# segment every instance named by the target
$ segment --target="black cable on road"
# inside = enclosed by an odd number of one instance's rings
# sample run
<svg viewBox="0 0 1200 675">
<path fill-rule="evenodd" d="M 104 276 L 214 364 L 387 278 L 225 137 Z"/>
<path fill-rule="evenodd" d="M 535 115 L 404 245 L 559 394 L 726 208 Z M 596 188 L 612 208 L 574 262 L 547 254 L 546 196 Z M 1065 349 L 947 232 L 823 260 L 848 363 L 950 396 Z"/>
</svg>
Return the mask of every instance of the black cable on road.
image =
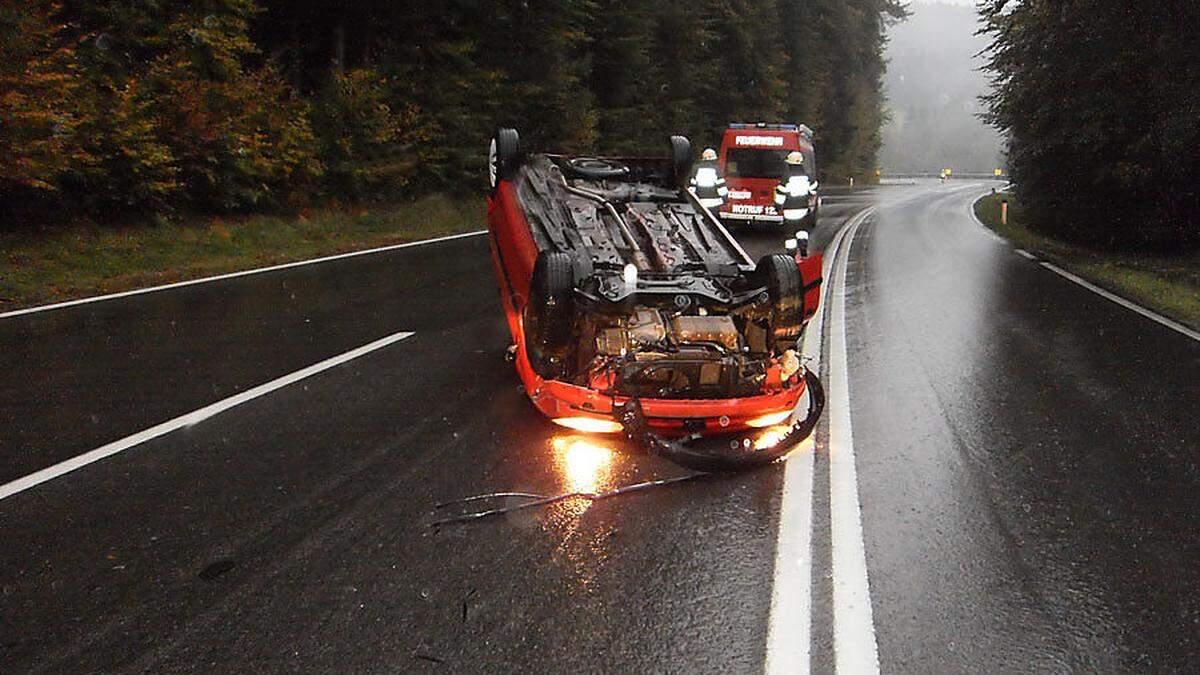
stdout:
<svg viewBox="0 0 1200 675">
<path fill-rule="evenodd" d="M 526 509 L 543 506 L 575 498 L 581 498 L 593 501 L 599 501 L 622 495 L 695 480 L 711 475 L 701 472 L 678 477 L 642 482 L 603 492 L 573 492 L 557 495 L 542 495 L 526 493 L 500 492 L 464 498 L 437 504 L 438 509 L 454 505 L 507 497 L 527 498 L 532 500 L 525 503 L 512 506 L 467 513 L 431 522 L 431 527 L 467 522 L 515 512 Z"/>
<path fill-rule="evenodd" d="M 805 380 L 809 402 L 807 414 L 804 419 L 794 422 L 787 433 L 772 447 L 760 450 L 740 442 L 719 452 L 689 444 L 688 440 L 677 441 L 664 438 L 649 430 L 638 399 L 634 399 L 620 411 L 619 416 L 631 441 L 651 454 L 698 472 L 682 476 L 642 482 L 603 492 L 575 492 L 553 495 L 519 492 L 498 492 L 463 498 L 437 504 L 437 509 L 495 499 L 516 498 L 530 500 L 520 504 L 466 513 L 433 521 L 431 527 L 470 522 L 578 498 L 599 501 L 627 494 L 693 481 L 716 474 L 748 471 L 783 459 L 811 435 L 824 408 L 826 399 L 823 385 L 812 371 L 805 369 Z"/>
</svg>

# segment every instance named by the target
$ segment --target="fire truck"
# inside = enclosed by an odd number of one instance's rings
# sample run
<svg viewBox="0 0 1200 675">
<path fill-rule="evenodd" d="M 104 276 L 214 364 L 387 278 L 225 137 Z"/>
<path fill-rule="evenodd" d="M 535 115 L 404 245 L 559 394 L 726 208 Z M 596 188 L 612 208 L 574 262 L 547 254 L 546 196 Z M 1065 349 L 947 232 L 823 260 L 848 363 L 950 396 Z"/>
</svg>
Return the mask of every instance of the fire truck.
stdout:
<svg viewBox="0 0 1200 675">
<path fill-rule="evenodd" d="M 798 151 L 803 155 L 805 172 L 815 181 L 818 176 L 812 129 L 804 125 L 788 124 L 769 124 L 760 122 L 755 124 L 733 123 L 725 130 L 719 153 L 719 164 L 729 189 L 727 202 L 719 208 L 718 215 L 723 221 L 780 224 L 784 224 L 784 215 L 777 207 L 775 199 L 776 189 L 787 174 L 786 158 L 790 153 Z M 820 199 L 815 193 L 810 197 L 808 212 L 799 225 L 800 229 L 810 231 L 815 224 Z"/>
</svg>

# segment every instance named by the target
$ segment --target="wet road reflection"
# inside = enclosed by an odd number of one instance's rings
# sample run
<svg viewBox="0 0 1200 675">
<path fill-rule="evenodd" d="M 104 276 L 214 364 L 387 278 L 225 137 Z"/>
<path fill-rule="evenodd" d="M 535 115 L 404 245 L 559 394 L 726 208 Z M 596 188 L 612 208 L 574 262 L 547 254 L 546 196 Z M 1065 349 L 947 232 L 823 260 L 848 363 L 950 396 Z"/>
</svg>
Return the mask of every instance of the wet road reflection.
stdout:
<svg viewBox="0 0 1200 675">
<path fill-rule="evenodd" d="M 961 672 L 988 661 L 1040 672 L 1185 672 L 1198 651 L 1196 578 L 1197 480 L 1194 449 L 1200 434 L 1194 416 L 1197 362 L 1195 346 L 1041 270 L 971 227 L 945 227 L 961 218 L 975 188 L 939 190 L 936 197 L 881 204 L 875 219 L 856 241 L 849 276 L 850 387 L 865 532 L 881 659 L 923 672 Z"/>
<path fill-rule="evenodd" d="M 550 507 L 541 519 L 544 530 L 559 541 L 550 559 L 564 568 L 567 574 L 569 591 L 589 592 L 599 570 L 608 562 L 607 544 L 617 527 L 616 519 L 602 517 L 585 523 L 585 516 L 596 502 L 581 496 L 556 503 Z M 614 489 L 620 477 L 630 474 L 629 458 L 619 455 L 610 440 L 590 436 L 570 435 L 554 437 L 550 442 L 552 460 L 559 489 L 563 493 L 596 493 Z"/>
<path fill-rule="evenodd" d="M 610 472 L 613 464 L 613 450 L 591 439 L 558 437 L 552 441 L 556 467 L 567 492 L 594 493 L 611 488 Z"/>
<path fill-rule="evenodd" d="M 618 436 L 585 436 L 554 426 L 533 408 L 501 354 L 508 341 L 483 238 L 238 279 L 32 317 L 0 343 L 18 346 L 0 408 L 14 477 L 395 331 L 414 329 L 418 335 L 396 351 L 379 353 L 224 415 L 44 486 L 43 496 L 6 501 L 0 569 L 17 571 L 5 585 L 0 671 L 187 671 L 204 662 L 216 670 L 296 654 L 279 668 L 326 671 L 404 669 L 416 653 L 435 656 L 453 671 L 665 672 L 693 662 L 719 672 L 758 672 L 769 607 L 781 471 L 774 468 L 592 502 L 580 498 L 454 527 L 429 527 L 433 504 L 507 490 L 543 494 L 604 490 L 684 473 L 663 460 L 625 451 Z M 781 233 L 747 227 L 738 233 L 753 258 L 782 249 Z M 853 208 L 830 201 L 813 241 L 817 249 Z M 225 559 L 238 565 L 210 582 L 194 575 Z M 517 506 L 519 499 L 500 499 L 488 507 Z M 106 557 L 116 550 L 122 570 Z"/>
</svg>

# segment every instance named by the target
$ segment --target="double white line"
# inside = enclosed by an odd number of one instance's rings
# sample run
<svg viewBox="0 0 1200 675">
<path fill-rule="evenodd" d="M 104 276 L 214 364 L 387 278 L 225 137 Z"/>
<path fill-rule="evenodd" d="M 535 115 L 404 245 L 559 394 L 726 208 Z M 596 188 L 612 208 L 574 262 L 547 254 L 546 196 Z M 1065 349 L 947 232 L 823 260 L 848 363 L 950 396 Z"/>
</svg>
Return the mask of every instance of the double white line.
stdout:
<svg viewBox="0 0 1200 675">
<path fill-rule="evenodd" d="M 806 331 L 804 351 L 815 362 L 810 366 L 819 370 L 825 315 L 830 321 L 829 363 L 826 372 L 829 393 L 829 455 L 835 668 L 842 673 L 879 673 L 879 665 L 870 598 L 850 419 L 845 328 L 846 269 L 853 237 L 874 209 L 867 209 L 846 223 L 829 246 L 823 272 L 826 285 L 821 309 Z M 812 619 L 812 521 L 814 445 L 810 438 L 786 463 L 765 669 L 767 673 L 809 673 L 811 669 Z"/>
</svg>

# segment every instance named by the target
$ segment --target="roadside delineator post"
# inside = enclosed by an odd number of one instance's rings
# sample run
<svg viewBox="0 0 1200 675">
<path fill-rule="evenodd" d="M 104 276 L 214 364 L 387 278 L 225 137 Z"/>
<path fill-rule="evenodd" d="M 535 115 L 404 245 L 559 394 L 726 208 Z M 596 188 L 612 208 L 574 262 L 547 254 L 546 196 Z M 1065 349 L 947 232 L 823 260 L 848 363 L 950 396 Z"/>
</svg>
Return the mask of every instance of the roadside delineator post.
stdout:
<svg viewBox="0 0 1200 675">
<path fill-rule="evenodd" d="M 1003 199 L 1001 203 L 1001 221 L 1002 225 L 1007 225 L 1008 215 L 1008 203 L 1007 199 Z"/>
</svg>

